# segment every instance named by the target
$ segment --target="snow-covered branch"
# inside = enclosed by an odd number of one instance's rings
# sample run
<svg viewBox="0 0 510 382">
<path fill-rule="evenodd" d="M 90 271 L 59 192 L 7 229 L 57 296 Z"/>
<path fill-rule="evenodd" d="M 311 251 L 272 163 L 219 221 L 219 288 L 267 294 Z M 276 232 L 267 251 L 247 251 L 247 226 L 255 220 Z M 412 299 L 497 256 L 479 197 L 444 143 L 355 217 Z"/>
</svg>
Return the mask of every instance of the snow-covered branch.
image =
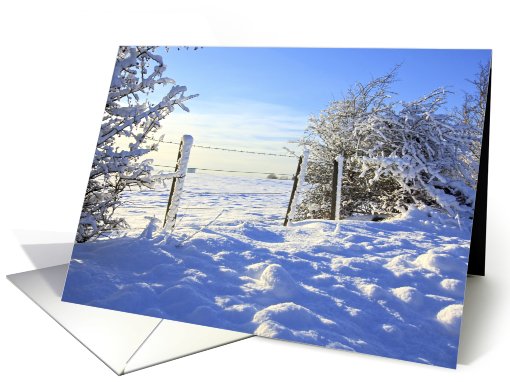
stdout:
<svg viewBox="0 0 510 382">
<path fill-rule="evenodd" d="M 397 213 L 406 210 L 410 204 L 420 204 L 436 206 L 454 216 L 458 214 L 468 215 L 473 213 L 476 182 L 477 158 L 472 153 L 482 137 L 455 115 L 444 112 L 449 92 L 442 88 L 437 89 L 416 100 L 408 102 L 396 101 L 389 90 L 397 72 L 393 71 L 386 75 L 375 79 L 365 85 L 357 84 L 349 89 L 345 98 L 333 102 L 318 115 L 311 118 L 301 145 L 310 149 L 310 161 L 307 180 L 310 184 L 299 212 L 300 218 L 327 218 L 331 209 L 332 197 L 333 161 L 340 151 L 345 157 L 343 178 L 341 210 L 343 215 L 351 215 L 356 213 L 373 214 Z"/>
<path fill-rule="evenodd" d="M 82 242 L 89 240 L 104 232 L 126 227 L 126 222 L 115 217 L 114 212 L 120 202 L 119 196 L 126 187 L 152 188 L 169 174 L 161 177 L 153 175 L 152 161 L 144 158 L 149 152 L 159 149 L 155 135 L 160 127 L 160 122 L 170 114 L 177 105 L 185 111 L 189 111 L 185 103 L 198 95 L 185 95 L 187 87 L 175 84 L 174 80 L 164 76 L 166 69 L 162 56 L 156 53 L 157 47 L 138 47 L 120 47 L 118 53 L 93 162 L 76 240 Z M 158 97 L 157 94 L 168 85 L 172 85 L 170 89 Z"/>
</svg>

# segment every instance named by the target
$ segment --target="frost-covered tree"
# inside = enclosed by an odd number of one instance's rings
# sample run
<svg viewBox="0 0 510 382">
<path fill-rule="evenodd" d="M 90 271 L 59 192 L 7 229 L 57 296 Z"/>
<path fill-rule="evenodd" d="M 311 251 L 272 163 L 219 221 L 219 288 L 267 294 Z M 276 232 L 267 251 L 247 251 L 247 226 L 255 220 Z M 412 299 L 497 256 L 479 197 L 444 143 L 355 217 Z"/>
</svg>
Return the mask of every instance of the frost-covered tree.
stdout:
<svg viewBox="0 0 510 382">
<path fill-rule="evenodd" d="M 160 127 L 160 122 L 173 111 L 176 105 L 189 112 L 184 103 L 197 95 L 185 96 L 186 86 L 175 85 L 175 80 L 164 76 L 166 69 L 162 56 L 157 54 L 156 47 L 138 47 L 120 47 L 118 52 L 96 148 L 76 238 L 76 242 L 84 242 L 100 235 L 104 232 L 129 227 L 125 221 L 114 216 L 114 211 L 118 205 L 121 192 L 130 186 L 147 187 L 152 188 L 159 179 L 153 175 L 152 161 L 145 158 L 146 153 L 157 149 L 157 140 L 154 135 Z M 167 90 L 163 89 L 168 85 L 173 85 Z"/>
<path fill-rule="evenodd" d="M 414 101 L 400 103 L 400 109 L 382 117 L 375 118 L 370 127 L 372 133 L 378 141 L 375 145 L 359 153 L 353 160 L 361 165 L 361 178 L 368 178 L 369 187 L 382 177 L 392 179 L 399 187 L 388 201 L 387 195 L 377 195 L 376 201 L 382 204 L 382 209 L 389 212 L 405 210 L 409 204 L 423 204 L 437 206 L 452 215 L 472 213 L 475 193 L 470 181 L 470 164 L 463 160 L 470 149 L 474 138 L 467 126 L 459 124 L 454 115 L 441 113 L 440 109 L 446 102 L 446 92 L 442 89 L 437 89 L 426 96 Z"/>
<path fill-rule="evenodd" d="M 310 148 L 310 160 L 307 182 L 311 185 L 305 194 L 299 212 L 300 218 L 328 218 L 331 207 L 331 193 L 333 160 L 339 153 L 345 157 L 342 188 L 341 215 L 398 213 L 406 209 L 409 204 L 435 205 L 453 215 L 471 213 L 474 200 L 474 190 L 469 180 L 471 162 L 464 160 L 476 139 L 469 128 L 459 123 L 455 116 L 439 112 L 446 103 L 447 92 L 442 89 L 435 90 L 428 95 L 411 102 L 399 102 L 393 100 L 390 87 L 395 79 L 396 69 L 385 76 L 372 80 L 367 85 L 357 84 L 350 89 L 342 100 L 332 102 L 326 110 L 311 119 L 301 144 Z"/>
<path fill-rule="evenodd" d="M 345 158 L 342 189 L 342 202 L 341 215 L 350 215 L 354 213 L 370 213 L 373 209 L 371 192 L 380 192 L 384 189 L 388 194 L 392 194 L 398 190 L 398 185 L 391 179 L 382 176 L 378 182 L 373 182 L 371 189 L 368 184 L 368 177 L 361 178 L 361 166 L 352 159 L 362 155 L 364 148 L 368 149 L 376 145 L 378 140 L 365 128 L 378 116 L 384 116 L 390 113 L 393 107 L 392 94 L 389 88 L 395 79 L 396 69 L 388 74 L 373 80 L 366 84 L 357 83 L 347 90 L 346 96 L 342 99 L 331 102 L 328 107 L 319 114 L 310 118 L 308 127 L 305 132 L 305 136 L 301 139 L 300 144 L 309 148 L 310 156 L 306 180 L 310 186 L 304 194 L 298 213 L 298 218 L 328 218 L 331 206 L 333 167 L 333 160 L 341 153 Z"/>
</svg>

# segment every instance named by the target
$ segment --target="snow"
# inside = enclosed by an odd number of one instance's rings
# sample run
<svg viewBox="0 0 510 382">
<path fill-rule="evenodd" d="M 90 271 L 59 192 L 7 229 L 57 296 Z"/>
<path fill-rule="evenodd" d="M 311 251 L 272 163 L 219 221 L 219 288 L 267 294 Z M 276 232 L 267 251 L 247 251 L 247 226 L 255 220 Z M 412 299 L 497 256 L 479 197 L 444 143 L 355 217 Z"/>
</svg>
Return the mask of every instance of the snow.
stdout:
<svg viewBox="0 0 510 382">
<path fill-rule="evenodd" d="M 178 167 L 173 179 L 174 183 L 173 184 L 174 191 L 171 199 L 171 203 L 168 209 L 164 222 L 166 226 L 170 231 L 174 228 L 175 224 L 182 192 L 183 192 L 189 161 L 190 154 L 193 142 L 193 137 L 189 135 L 183 135 L 179 155 Z"/>
<path fill-rule="evenodd" d="M 338 168 L 336 188 L 335 211 L 335 220 L 339 220 L 340 218 L 341 200 L 342 189 L 343 171 L 343 167 L 344 159 L 342 155 L 338 155 L 335 160 L 338 164 Z"/>
<path fill-rule="evenodd" d="M 456 113 L 441 114 L 448 102 L 447 92 L 441 87 L 411 102 L 399 101 L 389 88 L 395 83 L 398 66 L 392 71 L 365 84 L 358 83 L 349 88 L 345 96 L 330 103 L 326 109 L 311 117 L 305 133 L 299 142 L 310 150 L 310 172 L 307 177 L 310 187 L 303 196 L 306 203 L 302 204 L 297 215 L 304 218 L 328 218 L 330 213 L 334 158 L 340 153 L 345 154 L 341 207 L 342 215 L 365 214 L 391 214 L 406 211 L 406 204 L 434 206 L 452 217 L 459 216 L 459 220 L 472 217 L 478 172 L 481 127 L 468 128 L 464 123 L 466 118 Z"/>
<path fill-rule="evenodd" d="M 118 53 L 111 85 L 97 143 L 76 238 L 77 242 L 85 242 L 91 239 L 106 235 L 112 229 L 126 228 L 125 221 L 112 215 L 118 204 L 118 198 L 126 187 L 135 186 L 151 188 L 162 179 L 154 176 L 153 161 L 143 156 L 158 149 L 156 133 L 161 127 L 161 120 L 173 112 L 175 104 L 185 111 L 190 111 L 183 103 L 199 95 L 183 95 L 187 90 L 186 86 L 174 85 L 168 92 L 160 93 L 165 85 L 174 84 L 174 80 L 163 76 L 166 69 L 161 56 L 155 53 L 156 47 L 130 47 L 120 46 Z M 192 138 L 186 135 L 183 139 L 187 142 Z M 178 205 L 178 196 L 173 206 Z M 189 153 L 189 148 L 185 148 L 184 152 Z"/>
<path fill-rule="evenodd" d="M 337 222 L 324 220 L 298 221 L 285 228 L 283 223 L 293 181 L 214 176 L 199 173 L 187 175 L 176 226 L 171 236 L 159 230 L 156 218 L 163 219 L 170 188 L 126 193 L 123 200 L 124 207 L 116 211 L 134 227 L 129 235 L 75 245 L 63 299 L 67 301 L 244 332 L 269 337 L 455 368 L 470 240 L 470 221 L 465 219 L 460 226 L 455 219 L 426 208 L 413 209 L 395 218 L 377 222 L 358 219 L 340 221 L 341 230 L 335 231 Z M 151 216 L 148 229 L 141 232 L 148 225 L 146 216 Z"/>
<path fill-rule="evenodd" d="M 441 310 L 437 315 L 437 320 L 450 329 L 454 332 L 460 330 L 461 319 L 462 317 L 463 305 L 459 304 L 452 304 Z"/>
</svg>

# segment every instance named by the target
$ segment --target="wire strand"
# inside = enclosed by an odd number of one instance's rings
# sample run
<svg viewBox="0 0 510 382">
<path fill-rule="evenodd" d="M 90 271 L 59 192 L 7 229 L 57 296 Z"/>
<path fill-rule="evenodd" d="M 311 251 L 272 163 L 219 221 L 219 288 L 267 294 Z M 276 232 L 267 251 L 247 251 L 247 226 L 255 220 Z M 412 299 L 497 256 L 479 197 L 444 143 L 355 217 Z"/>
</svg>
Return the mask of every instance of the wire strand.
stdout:
<svg viewBox="0 0 510 382">
<path fill-rule="evenodd" d="M 203 171 L 225 172 L 230 173 L 240 173 L 253 174 L 272 175 L 289 176 L 293 176 L 293 174 L 285 174 L 270 172 L 257 172 L 251 171 L 231 170 L 215 169 L 199 168 L 195 168 L 195 169 Z"/>
<path fill-rule="evenodd" d="M 244 153 L 258 155 L 275 156 L 280 157 L 284 157 L 295 158 L 295 155 L 264 152 L 244 150 L 220 147 L 201 145 L 194 144 L 191 146 L 198 148 L 214 150 L 231 152 Z M 180 142 L 169 141 L 165 140 L 159 140 L 152 138 L 146 138 L 154 141 L 169 144 L 180 145 Z"/>
</svg>

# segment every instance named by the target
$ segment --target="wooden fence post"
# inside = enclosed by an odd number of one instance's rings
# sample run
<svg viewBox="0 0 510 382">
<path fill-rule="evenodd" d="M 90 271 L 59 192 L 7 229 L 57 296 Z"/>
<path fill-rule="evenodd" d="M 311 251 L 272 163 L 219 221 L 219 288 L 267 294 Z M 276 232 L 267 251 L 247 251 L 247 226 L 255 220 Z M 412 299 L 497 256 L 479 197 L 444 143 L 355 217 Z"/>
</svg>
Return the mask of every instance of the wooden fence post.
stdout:
<svg viewBox="0 0 510 382">
<path fill-rule="evenodd" d="M 343 173 L 343 163 L 344 159 L 342 155 L 338 155 L 334 161 L 333 172 L 332 191 L 330 220 L 340 220 L 341 200 L 341 196 Z"/>
<path fill-rule="evenodd" d="M 291 194 L 287 211 L 286 216 L 284 222 L 284 226 L 287 226 L 294 220 L 301 193 L 305 178 L 307 166 L 308 161 L 309 151 L 305 149 L 302 156 L 299 158 L 297 170 L 294 179 L 293 188 Z"/>
<path fill-rule="evenodd" d="M 184 185 L 185 176 L 186 176 L 190 153 L 193 142 L 193 137 L 189 135 L 184 135 L 181 140 L 174 174 L 168 202 L 164 219 L 163 227 L 172 231 L 175 226 L 177 213 L 180 200 Z"/>
</svg>

